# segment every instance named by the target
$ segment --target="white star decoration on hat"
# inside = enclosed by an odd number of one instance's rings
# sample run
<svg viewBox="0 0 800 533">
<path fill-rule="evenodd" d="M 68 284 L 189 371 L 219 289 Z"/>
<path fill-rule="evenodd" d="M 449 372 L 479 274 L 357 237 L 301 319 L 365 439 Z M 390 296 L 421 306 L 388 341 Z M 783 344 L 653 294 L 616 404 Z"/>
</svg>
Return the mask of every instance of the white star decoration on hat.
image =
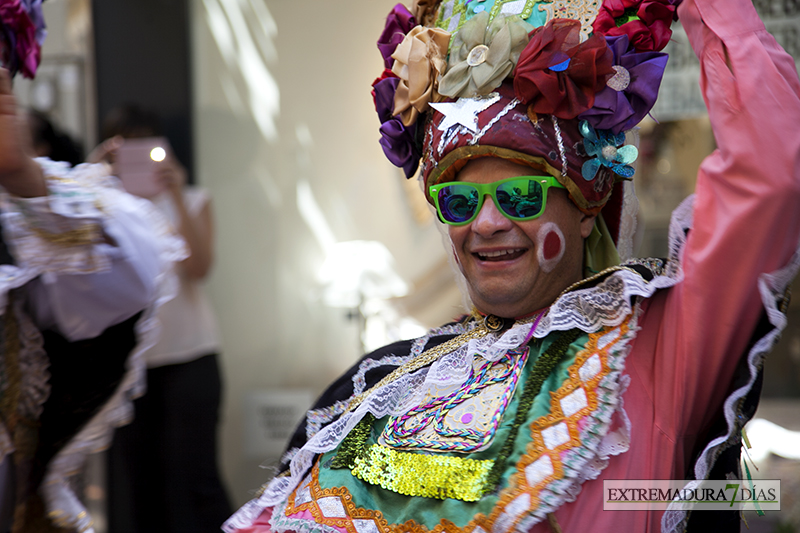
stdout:
<svg viewBox="0 0 800 533">
<path fill-rule="evenodd" d="M 444 118 L 438 126 L 439 131 L 447 131 L 451 128 L 460 124 L 473 133 L 478 133 L 478 114 L 500 100 L 500 96 L 497 92 L 484 96 L 469 98 L 462 97 L 455 102 L 429 103 L 429 105 L 436 110 L 444 115 Z"/>
</svg>

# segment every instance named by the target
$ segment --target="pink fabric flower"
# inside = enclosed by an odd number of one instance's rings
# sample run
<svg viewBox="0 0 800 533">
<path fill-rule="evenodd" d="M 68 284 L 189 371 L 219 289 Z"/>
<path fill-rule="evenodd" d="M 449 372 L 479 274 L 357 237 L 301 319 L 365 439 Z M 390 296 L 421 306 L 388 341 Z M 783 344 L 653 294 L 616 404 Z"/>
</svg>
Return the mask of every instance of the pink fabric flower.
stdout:
<svg viewBox="0 0 800 533">
<path fill-rule="evenodd" d="M 593 25 L 594 32 L 609 36 L 627 35 L 632 46 L 638 51 L 661 51 L 669 41 L 672 33 L 670 26 L 675 14 L 676 4 L 675 0 L 604 0 Z"/>
</svg>

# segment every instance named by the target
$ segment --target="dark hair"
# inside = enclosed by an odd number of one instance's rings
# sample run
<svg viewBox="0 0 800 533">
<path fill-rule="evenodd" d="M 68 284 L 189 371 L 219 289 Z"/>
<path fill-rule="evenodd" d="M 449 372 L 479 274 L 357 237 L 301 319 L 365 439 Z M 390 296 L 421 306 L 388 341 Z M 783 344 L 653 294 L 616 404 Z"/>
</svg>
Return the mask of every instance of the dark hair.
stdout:
<svg viewBox="0 0 800 533">
<path fill-rule="evenodd" d="M 137 104 L 130 103 L 114 108 L 108 112 L 103 121 L 102 128 L 102 136 L 104 140 L 116 136 L 120 136 L 124 138 L 139 138 L 163 135 L 159 119 L 155 113 L 144 109 Z"/>
<path fill-rule="evenodd" d="M 29 110 L 28 114 L 32 142 L 35 148 L 43 150 L 42 154 L 54 161 L 65 161 L 74 166 L 83 162 L 83 150 L 81 145 L 64 132 L 55 127 L 45 114 L 36 110 Z"/>
</svg>

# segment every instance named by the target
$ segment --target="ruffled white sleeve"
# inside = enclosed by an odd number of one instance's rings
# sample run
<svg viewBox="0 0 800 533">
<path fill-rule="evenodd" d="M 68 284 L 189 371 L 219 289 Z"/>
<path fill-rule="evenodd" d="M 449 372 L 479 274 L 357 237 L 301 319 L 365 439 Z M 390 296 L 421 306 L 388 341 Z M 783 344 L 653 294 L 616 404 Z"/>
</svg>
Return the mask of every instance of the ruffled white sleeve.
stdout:
<svg viewBox="0 0 800 533">
<path fill-rule="evenodd" d="M 167 297 L 171 265 L 186 256 L 183 243 L 172 231 L 170 226 L 149 201 L 125 193 L 106 165 L 81 165 L 75 168 L 45 159 L 37 159 L 47 178 L 49 196 L 25 199 L 2 194 L 2 221 L 6 242 L 15 261 L 15 269 L 7 266 L 0 274 L 0 293 L 38 277 L 28 288 L 28 310 L 37 326 L 43 329 L 54 329 L 70 340 L 88 339 L 99 335 L 108 327 L 124 320 Z"/>
</svg>

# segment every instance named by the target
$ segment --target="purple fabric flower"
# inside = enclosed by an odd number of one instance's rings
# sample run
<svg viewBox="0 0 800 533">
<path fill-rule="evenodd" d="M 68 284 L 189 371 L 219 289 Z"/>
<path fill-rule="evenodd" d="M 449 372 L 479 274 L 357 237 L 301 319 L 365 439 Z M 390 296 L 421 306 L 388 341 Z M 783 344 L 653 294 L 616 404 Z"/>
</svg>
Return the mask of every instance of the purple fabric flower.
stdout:
<svg viewBox="0 0 800 533">
<path fill-rule="evenodd" d="M 400 81 L 398 78 L 385 78 L 377 81 L 374 85 L 375 106 L 381 122 L 380 132 L 381 136 L 380 143 L 386 156 L 392 164 L 403 169 L 407 178 L 412 177 L 416 171 L 421 155 L 415 145 L 416 124 L 410 127 L 405 127 L 400 119 L 392 116 L 394 101 L 394 94 Z"/>
<path fill-rule="evenodd" d="M 406 129 L 401 120 L 394 118 L 382 124 L 380 128 L 381 138 L 380 143 L 386 156 L 392 164 L 403 169 L 407 179 L 413 177 L 417 169 L 421 155 L 417 150 L 415 145 L 413 132 L 416 128 L 416 125 Z"/>
<path fill-rule="evenodd" d="M 0 25 L 2 29 L 3 48 L 2 59 L 13 75 L 18 71 L 22 72 L 23 76 L 33 78 L 39 63 L 41 55 L 41 47 L 36 38 L 36 27 L 28 12 L 28 6 L 18 0 L 0 0 Z"/>
<path fill-rule="evenodd" d="M 40 46 L 43 46 L 47 34 L 45 21 L 42 10 L 42 6 L 43 0 L 21 0 L 22 3 L 36 29 L 36 40 Z"/>
<path fill-rule="evenodd" d="M 391 57 L 397 47 L 403 40 L 406 34 L 417 25 L 412 13 L 402 4 L 397 4 L 392 10 L 387 18 L 385 27 L 381 35 L 378 40 L 377 45 L 382 55 L 384 62 L 386 68 L 392 68 L 394 61 Z"/>
<path fill-rule="evenodd" d="M 393 118 L 394 96 L 400 80 L 396 77 L 384 77 L 376 79 L 373 85 L 373 94 L 375 106 L 377 112 L 381 123 L 387 122 Z"/>
<path fill-rule="evenodd" d="M 668 58 L 668 54 L 657 52 L 637 52 L 629 47 L 628 35 L 606 37 L 606 41 L 614 56 L 613 67 L 618 73 L 608 81 L 606 87 L 596 94 L 593 107 L 578 117 L 587 121 L 597 130 L 612 130 L 615 134 L 634 128 L 649 112 L 655 103 Z"/>
</svg>

